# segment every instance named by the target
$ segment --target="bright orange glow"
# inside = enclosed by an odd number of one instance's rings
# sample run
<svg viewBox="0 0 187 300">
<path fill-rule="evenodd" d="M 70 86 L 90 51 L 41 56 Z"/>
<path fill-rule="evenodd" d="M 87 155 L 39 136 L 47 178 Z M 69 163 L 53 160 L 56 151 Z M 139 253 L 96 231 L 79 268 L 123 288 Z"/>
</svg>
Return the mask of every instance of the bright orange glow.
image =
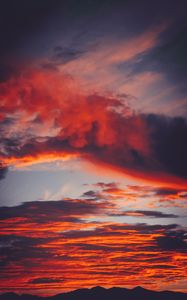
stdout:
<svg viewBox="0 0 187 300">
<path fill-rule="evenodd" d="M 107 223 L 100 224 L 92 223 L 88 224 L 74 223 L 64 221 L 49 223 L 33 222 L 32 217 L 15 219 L 11 218 L 5 222 L 1 220 L 1 233 L 5 235 L 16 236 L 11 242 L 17 244 L 17 251 L 15 248 L 16 261 L 12 261 L 2 272 L 3 277 L 0 284 L 2 288 L 10 289 L 14 286 L 15 291 L 29 292 L 34 290 L 38 293 L 47 294 L 51 294 L 74 289 L 78 287 L 91 287 L 97 285 L 102 285 L 107 287 L 114 286 L 128 286 L 130 287 L 142 284 L 150 288 L 157 289 L 164 286 L 163 279 L 166 284 L 167 277 L 174 281 L 177 277 L 179 281 L 187 275 L 184 265 L 186 260 L 186 255 L 182 252 L 178 254 L 174 251 L 162 251 L 156 244 L 157 239 L 164 236 L 165 230 L 163 226 L 152 228 L 123 224 Z M 30 247 L 25 254 L 19 247 L 19 243 L 24 243 L 24 238 L 26 243 L 29 243 Z M 37 283 L 37 278 L 45 278 L 55 279 L 48 282 Z M 29 272 L 25 272 L 24 265 L 29 263 Z M 7 254 L 5 252 L 4 260 Z M 11 267 L 11 275 L 9 272 Z"/>
<path fill-rule="evenodd" d="M 60 154 L 50 153 L 49 154 L 45 153 L 41 155 L 37 155 L 37 154 L 34 156 L 29 155 L 24 157 L 19 158 L 13 157 L 8 158 L 4 158 L 3 161 L 6 165 L 13 165 L 18 169 L 24 167 L 30 166 L 36 164 L 53 162 L 58 161 L 65 161 L 73 159 L 77 157 L 77 155 L 75 154 L 64 153 Z"/>
</svg>

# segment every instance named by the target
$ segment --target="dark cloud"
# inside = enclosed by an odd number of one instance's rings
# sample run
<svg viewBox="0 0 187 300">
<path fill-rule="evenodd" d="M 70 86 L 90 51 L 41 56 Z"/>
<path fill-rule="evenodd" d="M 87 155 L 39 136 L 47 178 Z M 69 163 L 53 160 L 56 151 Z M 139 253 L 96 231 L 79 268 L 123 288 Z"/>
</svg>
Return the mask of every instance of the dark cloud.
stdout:
<svg viewBox="0 0 187 300">
<path fill-rule="evenodd" d="M 0 240 L 0 256 L 2 260 L 2 262 L 1 266 L 4 267 L 8 264 L 12 263 L 10 262 L 22 261 L 22 259 L 26 259 L 28 261 L 24 263 L 28 266 L 31 266 L 33 262 L 29 261 L 29 259 L 34 259 L 32 258 L 39 259 L 45 259 L 50 257 L 54 257 L 55 256 L 46 249 L 42 249 L 40 246 L 54 239 L 45 237 L 40 238 L 30 237 L 15 235 L 11 234 L 13 235 L 1 235 Z"/>
<path fill-rule="evenodd" d="M 98 182 L 98 183 L 92 185 L 95 187 L 101 188 L 104 189 L 109 189 L 107 188 L 111 189 L 109 188 L 113 189 L 117 188 L 117 183 L 115 182 L 106 183 L 102 182 Z"/>
<path fill-rule="evenodd" d="M 36 278 L 32 280 L 31 280 L 27 283 L 32 284 L 45 284 L 58 283 L 62 283 L 64 280 L 60 278 L 53 278 L 47 277 L 43 277 L 41 278 Z"/>
<path fill-rule="evenodd" d="M 0 220 L 7 220 L 12 218 L 16 218 L 23 217 L 30 221 L 30 222 L 47 223 L 54 221 L 58 221 L 75 222 L 79 222 L 81 217 L 92 214 L 98 214 L 103 212 L 110 204 L 99 202 L 101 203 L 92 202 L 85 200 L 67 199 L 69 200 L 49 201 L 36 201 L 28 202 L 12 207 L 1 207 L 0 209 L 1 215 Z"/>
<path fill-rule="evenodd" d="M 187 68 L 187 61 L 185 53 L 185 50 L 187 46 L 187 31 L 186 22 L 183 20 L 181 20 L 180 24 L 178 23 L 178 27 L 172 27 L 173 33 L 167 32 L 168 37 L 165 35 L 163 35 L 163 44 L 158 47 L 152 51 L 149 55 L 150 62 L 148 65 L 149 69 L 156 70 L 165 74 L 167 79 L 175 85 L 180 93 L 181 96 L 185 97 L 187 92 L 186 84 Z M 187 102 L 185 102 L 183 107 L 185 112 L 186 112 L 185 106 L 187 105 Z"/>
<path fill-rule="evenodd" d="M 88 237 L 90 236 L 95 237 L 116 236 L 120 236 L 124 230 L 126 235 L 127 234 L 132 234 L 127 232 L 132 230 L 142 234 L 148 235 L 154 232 L 155 233 L 163 232 L 168 231 L 175 230 L 178 228 L 178 224 L 160 225 L 149 225 L 145 223 L 131 224 L 124 224 L 126 225 L 121 224 L 117 224 L 113 224 L 104 226 L 100 228 L 96 228 L 93 232 L 93 230 L 82 231 L 84 230 L 78 232 L 73 230 L 71 230 L 64 234 L 67 238 L 71 238 L 78 239 L 82 237 Z"/>
<path fill-rule="evenodd" d="M 109 201 L 109 196 L 107 199 L 106 194 L 105 196 L 102 192 L 91 190 L 85 192 L 80 196 L 82 197 L 86 199 L 86 200 L 93 201 L 101 201 L 106 200 L 108 199 Z"/>
<path fill-rule="evenodd" d="M 42 68 L 54 71 L 58 71 L 58 67 L 61 65 L 67 64 L 67 63 L 77 59 L 82 56 L 85 52 L 85 51 L 73 48 L 71 48 L 58 46 L 54 48 L 54 53 L 48 60 L 41 64 Z"/>
<path fill-rule="evenodd" d="M 187 120 L 181 117 L 169 118 L 163 116 L 155 115 L 147 115 L 145 117 L 150 129 L 151 133 L 151 138 L 155 155 L 155 157 L 160 164 L 167 172 L 175 175 L 180 177 L 187 178 L 187 155 L 186 157 L 187 149 Z"/>
<path fill-rule="evenodd" d="M 148 211 L 136 210 L 136 212 L 142 214 L 144 216 L 158 218 L 177 218 L 178 216 L 174 214 L 170 214 L 157 211 Z"/>
<path fill-rule="evenodd" d="M 175 92 L 179 99 L 175 100 L 180 100 L 180 98 L 185 98 L 187 94 L 186 82 L 187 70 L 187 61 L 185 51 L 187 44 L 187 33 L 186 18 L 185 13 L 181 12 L 176 19 L 174 18 L 172 19 L 170 24 L 166 30 L 159 36 L 159 40 L 156 46 L 148 51 L 141 54 L 135 59 L 123 63 L 119 66 L 120 70 L 124 70 L 128 71 L 129 77 L 140 74 L 146 72 L 155 72 L 164 75 L 168 82 L 175 88 Z M 183 101 L 181 104 L 181 108 L 180 115 L 186 116 L 186 111 L 187 101 Z M 185 7 L 185 3 L 181 1 L 179 6 L 180 8 Z M 168 107 L 171 99 L 168 99 Z"/>
<path fill-rule="evenodd" d="M 176 194 L 180 191 L 178 189 L 164 188 L 157 188 L 159 189 L 154 189 L 155 194 L 159 196 L 165 196 L 174 195 L 178 195 Z"/>
<path fill-rule="evenodd" d="M 59 47 L 55 47 L 54 52 L 55 50 L 55 54 L 51 57 L 52 62 L 58 65 L 59 64 L 63 64 L 68 63 L 68 62 L 76 59 L 80 57 L 80 56 L 85 52 L 80 50 L 71 48 L 65 48 L 58 46 Z"/>
<path fill-rule="evenodd" d="M 125 153 L 127 149 L 126 147 L 122 148 L 115 147 L 111 147 L 111 149 L 102 148 L 98 149 L 98 148 L 87 149 L 96 153 L 94 154 L 105 162 L 124 168 L 128 168 L 136 170 L 142 170 L 150 172 L 161 170 L 178 177 L 187 178 L 187 155 L 186 157 L 187 149 L 187 120 L 181 117 L 177 117 L 171 118 L 159 115 L 153 114 L 151 115 L 144 115 L 143 118 L 147 125 L 146 127 L 149 128 L 149 137 L 153 152 L 152 159 L 147 157 L 146 159 L 138 149 L 128 148 L 128 155 L 130 159 L 127 161 L 125 158 L 126 154 Z M 109 151 L 110 157 L 108 154 Z M 116 129 L 117 131 L 120 129 Z"/>
<path fill-rule="evenodd" d="M 175 1 L 170 1 L 166 0 L 164 3 L 160 0 L 154 3 L 144 0 L 140 2 L 136 0 L 131 1 L 113 0 L 94 1 L 80 0 L 76 3 L 71 0 L 59 1 L 61 0 L 41 0 L 40 2 L 34 0 L 26 6 L 24 0 L 20 0 L 15 2 L 10 0 L 1 2 L 0 27 L 0 40 L 3 41 L 0 54 L 2 58 L 6 57 L 11 58 L 15 58 L 26 53 L 28 44 L 31 49 L 34 49 L 33 45 L 38 43 L 37 36 L 43 32 L 42 40 L 38 52 L 47 45 L 50 49 L 51 42 L 56 43 L 51 37 L 51 35 L 56 36 L 61 32 L 66 37 L 66 32 L 75 31 L 72 37 L 73 43 L 85 46 L 87 40 L 95 40 L 95 37 L 101 37 L 110 35 L 114 36 L 116 35 L 122 38 L 126 35 L 135 35 L 140 33 L 154 25 L 171 18 L 175 25 L 179 17 L 185 20 L 186 13 L 184 8 L 186 3 L 182 0 L 178 3 Z M 62 46 L 57 46 L 59 51 L 60 47 L 65 48 Z M 147 7 L 149 15 L 145 10 Z M 32 40 L 33 36 L 37 39 Z M 51 26 L 48 25 L 52 22 Z"/>
<path fill-rule="evenodd" d="M 88 190 L 90 191 L 84 192 L 82 196 L 85 197 L 97 198 L 98 196 L 98 192 L 92 190 Z"/>
<path fill-rule="evenodd" d="M 171 214 L 165 213 L 158 211 L 139 210 L 128 210 L 130 211 L 125 211 L 120 213 L 114 214 L 108 214 L 111 216 L 125 216 L 138 217 L 142 217 L 159 218 L 176 218 L 180 217 L 174 214 Z"/>
<path fill-rule="evenodd" d="M 169 251 L 185 251 L 186 253 L 187 249 L 187 242 L 186 233 L 184 232 L 180 232 L 180 231 L 178 232 L 169 232 L 164 235 L 166 236 L 163 236 L 156 238 L 156 241 L 158 245 L 162 250 Z"/>
<path fill-rule="evenodd" d="M 165 264 L 161 265 L 157 264 L 159 265 L 150 266 L 151 269 L 174 269 L 177 267 L 174 265 L 165 265 L 167 264 L 163 265 Z"/>
<path fill-rule="evenodd" d="M 2 163 L 0 161 L 0 180 L 4 179 L 8 170 L 7 166 L 6 166 Z"/>
</svg>

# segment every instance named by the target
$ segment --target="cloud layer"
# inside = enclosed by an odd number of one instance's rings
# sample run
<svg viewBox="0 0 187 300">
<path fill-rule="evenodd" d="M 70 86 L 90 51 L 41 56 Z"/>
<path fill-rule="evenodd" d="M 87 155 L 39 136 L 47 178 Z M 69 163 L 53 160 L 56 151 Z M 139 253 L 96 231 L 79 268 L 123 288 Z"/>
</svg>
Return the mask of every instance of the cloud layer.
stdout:
<svg viewBox="0 0 187 300">
<path fill-rule="evenodd" d="M 133 286 L 141 284 L 158 289 L 166 287 L 168 280 L 180 283 L 186 275 L 186 271 L 184 267 L 187 252 L 186 229 L 175 224 L 163 225 L 149 225 L 145 223 L 133 224 L 128 224 L 124 222 L 102 222 L 89 218 L 98 215 L 102 216 L 113 209 L 112 205 L 106 204 L 109 202 L 75 199 L 55 201 L 41 201 L 26 203 L 16 207 L 7 207 L 1 208 L 1 218 L 0 222 L 1 230 L 1 249 L 0 254 L 2 262 L 1 267 L 1 289 L 23 292 L 29 292 L 34 289 L 38 293 L 44 293 L 48 294 L 73 289 L 78 286 L 90 287 L 96 285 L 113 286 Z M 133 211 L 139 213 L 153 217 L 167 218 L 172 216 L 152 212 Z"/>
</svg>

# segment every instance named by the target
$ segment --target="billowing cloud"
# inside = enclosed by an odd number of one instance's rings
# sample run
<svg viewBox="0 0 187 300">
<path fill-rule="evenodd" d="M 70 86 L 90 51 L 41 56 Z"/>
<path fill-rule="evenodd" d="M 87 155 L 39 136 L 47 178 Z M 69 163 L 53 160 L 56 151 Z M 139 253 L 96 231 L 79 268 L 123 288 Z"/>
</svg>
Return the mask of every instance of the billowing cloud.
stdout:
<svg viewBox="0 0 187 300">
<path fill-rule="evenodd" d="M 42 156 L 51 155 L 64 157 L 68 155 L 76 155 L 99 165 L 114 169 L 124 173 L 157 181 L 169 181 L 178 184 L 186 185 L 186 159 L 185 154 L 186 146 L 187 124 L 185 119 L 181 118 L 170 119 L 154 115 L 147 115 L 137 114 L 129 109 L 125 102 L 111 96 L 87 95 L 81 92 L 79 87 L 73 80 L 54 72 L 36 71 L 28 71 L 1 84 L 1 120 L 2 124 L 1 158 L 5 163 L 15 163 L 31 161 L 42 160 Z"/>
</svg>

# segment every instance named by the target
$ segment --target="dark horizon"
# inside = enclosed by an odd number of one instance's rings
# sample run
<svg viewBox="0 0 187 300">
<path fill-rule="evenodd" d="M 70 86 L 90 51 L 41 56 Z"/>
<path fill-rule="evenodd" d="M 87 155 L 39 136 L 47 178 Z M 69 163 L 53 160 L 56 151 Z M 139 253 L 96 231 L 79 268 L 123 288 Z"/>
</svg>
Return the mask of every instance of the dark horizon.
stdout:
<svg viewBox="0 0 187 300">
<path fill-rule="evenodd" d="M 123 296 L 127 300 L 138 300 L 140 296 L 145 298 L 143 299 L 149 299 L 148 297 L 158 300 L 166 299 L 170 300 L 171 295 L 173 300 L 182 300 L 186 299 L 187 293 L 171 291 L 156 291 L 145 289 L 139 286 L 129 289 L 122 287 L 114 287 L 106 288 L 98 286 L 94 286 L 96 287 L 86 288 L 80 289 L 54 295 L 43 296 L 30 294 L 18 294 L 13 292 L 9 292 L 0 294 L 0 299 L 5 300 L 9 300 L 20 299 L 24 300 L 24 297 L 28 297 L 32 296 L 32 299 L 59 299 L 87 299 L 87 300 L 92 299 L 96 299 L 100 296 L 105 297 L 102 299 L 112 299 L 117 296 L 119 300 L 124 299 Z"/>
</svg>

